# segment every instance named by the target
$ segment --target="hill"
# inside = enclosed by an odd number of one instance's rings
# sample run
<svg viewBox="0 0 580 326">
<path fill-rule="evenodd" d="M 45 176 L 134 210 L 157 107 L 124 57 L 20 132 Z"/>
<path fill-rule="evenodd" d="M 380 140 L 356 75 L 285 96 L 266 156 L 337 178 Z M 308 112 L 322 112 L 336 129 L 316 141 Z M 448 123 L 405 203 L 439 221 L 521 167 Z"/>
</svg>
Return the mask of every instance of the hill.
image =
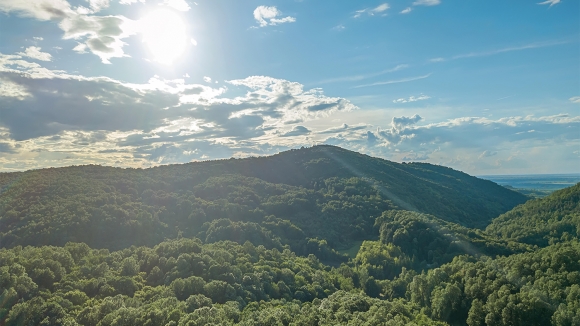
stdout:
<svg viewBox="0 0 580 326">
<path fill-rule="evenodd" d="M 83 242 L 98 248 L 120 249 L 134 245 L 154 245 L 168 238 L 197 236 L 205 241 L 234 240 L 242 243 L 247 240 L 273 248 L 289 244 L 302 255 L 347 246 L 351 241 L 366 239 L 372 234 L 374 221 L 383 211 L 398 208 L 422 212 L 469 227 L 483 227 L 494 217 L 525 201 L 526 197 L 497 185 L 448 168 L 427 164 L 400 164 L 331 146 L 317 146 L 310 148 L 289 151 L 268 157 L 223 160 L 165 166 L 147 169 L 126 169 L 89 165 L 0 174 L 0 244 L 3 248 L 18 245 L 63 245 L 68 241 Z"/>
<path fill-rule="evenodd" d="M 152 169 L 151 174 L 171 180 L 185 172 L 194 180 L 203 180 L 210 176 L 226 173 L 233 173 L 257 178 L 271 183 L 297 186 L 309 189 L 316 189 L 322 186 L 320 182 L 332 178 L 346 179 L 351 178 L 371 179 L 382 195 L 401 208 L 435 215 L 449 221 L 453 221 L 465 226 L 484 228 L 493 218 L 519 204 L 525 202 L 528 198 L 517 192 L 508 190 L 492 182 L 474 177 L 447 167 L 423 163 L 397 163 L 328 145 L 322 145 L 283 152 L 272 156 L 234 160 L 211 161 L 181 165 L 164 166 Z"/>
<path fill-rule="evenodd" d="M 159 167 L 145 170 L 89 166 L 48 169 L 0 175 L 0 326 L 25 325 L 358 325 L 577 325 L 580 321 L 580 244 L 578 238 L 579 184 L 542 199 L 529 201 L 494 219 L 485 231 L 474 227 L 502 208 L 527 198 L 492 183 L 447 168 L 426 164 L 399 164 L 324 145 L 261 158 L 235 159 Z M 335 251 L 353 245 L 350 258 Z M 475 218 L 467 213 L 481 206 Z"/>
<path fill-rule="evenodd" d="M 496 218 L 492 222 L 486 229 L 488 233 L 503 238 L 544 247 L 551 243 L 567 240 L 574 238 L 580 238 L 580 182 L 574 186 L 557 191 L 544 198 L 531 200 Z"/>
</svg>

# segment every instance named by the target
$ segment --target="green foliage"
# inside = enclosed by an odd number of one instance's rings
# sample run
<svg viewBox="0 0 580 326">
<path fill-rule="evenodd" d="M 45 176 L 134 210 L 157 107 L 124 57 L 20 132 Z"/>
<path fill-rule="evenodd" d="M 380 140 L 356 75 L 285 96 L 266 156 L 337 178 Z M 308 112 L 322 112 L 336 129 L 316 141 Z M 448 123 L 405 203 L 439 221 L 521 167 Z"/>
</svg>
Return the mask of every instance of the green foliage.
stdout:
<svg viewBox="0 0 580 326">
<path fill-rule="evenodd" d="M 330 146 L 317 146 L 307 149 L 293 150 L 269 157 L 224 160 L 157 167 L 145 170 L 102 167 L 93 165 L 0 174 L 0 247 L 13 247 L 19 245 L 64 245 L 68 242 L 83 242 L 93 247 L 114 250 L 143 245 L 153 246 L 168 238 L 197 237 L 206 241 L 232 240 L 242 244 L 247 240 L 273 249 L 288 245 L 299 254 L 309 254 L 308 239 L 325 240 L 330 249 L 344 248 L 354 241 L 365 240 L 372 233 L 374 220 L 384 211 L 397 207 L 427 213 L 470 227 L 484 227 L 490 219 L 525 201 L 526 197 L 487 181 L 475 178 L 451 169 L 427 164 L 399 164 Z M 321 248 L 321 259 L 344 259 Z M 46 278 L 53 277 L 46 271 Z"/>
<path fill-rule="evenodd" d="M 400 274 L 404 267 L 410 267 L 411 263 L 410 258 L 403 253 L 400 248 L 391 243 L 385 244 L 378 241 L 364 241 L 357 255 L 354 260 L 354 263 L 361 268 L 366 270 L 369 276 L 379 279 L 391 279 Z"/>
<path fill-rule="evenodd" d="M 182 239 L 163 242 L 153 248 L 135 247 L 114 252 L 90 248 L 78 243 L 69 243 L 64 247 L 16 247 L 12 249 L 0 249 L 1 312 L 6 325 L 205 325 L 256 324 L 271 325 L 275 321 L 285 323 L 302 321 L 324 325 L 346 324 L 353 325 L 371 325 L 394 318 L 391 324 L 397 325 L 411 322 L 418 311 L 415 306 L 403 300 L 388 302 L 368 297 L 379 297 L 382 288 L 374 278 L 366 276 L 363 282 L 356 269 L 343 264 L 340 268 L 331 268 L 322 264 L 315 256 L 301 257 L 288 250 L 268 249 L 247 242 L 243 245 L 224 241 L 211 244 L 203 244 L 197 239 Z M 370 252 L 359 257 L 363 264 L 373 264 L 383 252 Z M 58 277 L 47 278 L 38 272 L 31 279 L 32 271 L 59 269 Z M 378 243 L 379 250 L 397 250 Z M 296 319 L 295 311 L 302 313 L 301 319 Z M 431 319 L 425 317 L 426 324 L 432 323 Z"/>
<path fill-rule="evenodd" d="M 412 267 L 418 270 L 432 268 L 451 261 L 457 255 L 467 254 L 476 256 L 485 255 L 492 256 L 512 254 L 531 250 L 531 247 L 512 241 L 500 240 L 477 229 L 469 229 L 454 223 L 447 222 L 436 217 L 414 212 L 393 210 L 385 212 L 377 219 L 375 225 L 379 228 L 381 241 L 386 244 L 392 244 L 401 249 L 404 255 L 399 255 L 406 263 L 400 266 Z"/>
<path fill-rule="evenodd" d="M 531 200 L 496 218 L 492 222 L 485 230 L 489 233 L 504 238 L 543 247 L 555 242 L 566 241 L 573 239 L 580 239 L 580 183 L 574 186 L 557 191 L 547 197 L 539 199 Z"/>
<path fill-rule="evenodd" d="M 318 146 L 310 149 L 294 150 L 270 157 L 217 161 L 146 169 L 119 169 L 88 166 L 0 175 L 0 325 L 160 325 L 580 325 L 580 266 L 579 217 L 580 184 L 519 206 L 497 218 L 483 231 L 491 218 L 524 201 L 521 196 L 494 184 L 446 168 L 425 164 L 398 164 L 327 146 Z"/>
<path fill-rule="evenodd" d="M 534 252 L 518 254 L 494 259 L 483 257 L 477 260 L 466 256 L 456 257 L 452 262 L 419 274 L 409 274 L 405 271 L 397 278 L 392 281 L 386 281 L 383 285 L 385 296 L 390 299 L 405 298 L 422 307 L 424 312 L 433 319 L 447 322 L 451 324 L 486 325 L 547 325 L 551 323 L 555 325 L 572 325 L 578 314 L 578 298 L 580 282 L 580 243 L 575 241 L 556 244 Z M 406 292 L 391 291 L 396 286 L 406 287 Z"/>
</svg>

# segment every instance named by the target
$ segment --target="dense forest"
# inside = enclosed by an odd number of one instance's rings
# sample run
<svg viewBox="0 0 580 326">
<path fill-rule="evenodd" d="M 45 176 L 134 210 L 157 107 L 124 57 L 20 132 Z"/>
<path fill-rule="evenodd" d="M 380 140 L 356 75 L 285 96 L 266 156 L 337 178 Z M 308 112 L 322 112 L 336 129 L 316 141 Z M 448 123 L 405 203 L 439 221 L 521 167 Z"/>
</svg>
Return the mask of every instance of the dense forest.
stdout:
<svg viewBox="0 0 580 326">
<path fill-rule="evenodd" d="M 315 146 L 266 157 L 202 162 L 143 169 L 124 169 L 96 166 L 81 166 L 0 174 L 0 325 L 402 325 L 580 325 L 580 184 L 535 200 L 496 184 L 444 167 L 420 163 L 399 164 L 330 146 Z"/>
</svg>

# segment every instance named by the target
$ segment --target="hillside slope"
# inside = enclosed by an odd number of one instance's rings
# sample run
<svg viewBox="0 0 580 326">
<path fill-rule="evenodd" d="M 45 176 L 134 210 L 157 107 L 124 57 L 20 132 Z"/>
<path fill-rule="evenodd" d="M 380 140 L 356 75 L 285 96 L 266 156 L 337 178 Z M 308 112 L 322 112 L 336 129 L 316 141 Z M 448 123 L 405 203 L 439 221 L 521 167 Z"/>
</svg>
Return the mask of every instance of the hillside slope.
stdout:
<svg viewBox="0 0 580 326">
<path fill-rule="evenodd" d="M 531 200 L 498 217 L 487 227 L 486 231 L 491 234 L 504 238 L 530 244 L 542 246 L 546 246 L 551 242 L 555 242 L 563 240 L 569 240 L 573 238 L 580 238 L 580 182 L 574 186 L 557 191 L 544 198 Z"/>
<path fill-rule="evenodd" d="M 338 248 L 356 239 L 368 239 L 373 231 L 374 220 L 384 211 L 399 208 L 425 213 L 468 227 L 483 227 L 494 217 L 525 201 L 526 197 L 497 185 L 448 168 L 426 164 L 400 164 L 331 146 L 317 146 L 311 148 L 287 151 L 270 157 L 225 160 L 156 167 L 149 169 L 125 169 L 96 166 L 79 166 L 0 174 L 0 246 L 7 247 L 18 245 L 63 245 L 69 241 L 85 242 L 94 247 L 116 249 L 137 245 L 154 245 L 166 239 L 181 236 L 196 236 L 205 241 L 234 240 L 241 243 L 247 240 L 270 247 L 279 247 L 289 243 L 297 253 L 305 254 Z"/>
<path fill-rule="evenodd" d="M 272 183 L 298 186 L 313 189 L 321 186 L 319 182 L 331 178 L 364 178 L 374 180 L 379 188 L 381 194 L 403 209 L 417 211 L 434 215 L 446 220 L 458 223 L 465 226 L 484 228 L 492 219 L 517 205 L 525 202 L 528 198 L 521 194 L 507 189 L 487 180 L 480 179 L 446 167 L 423 163 L 401 164 L 351 151 L 334 146 L 322 145 L 298 150 L 291 150 L 267 157 L 202 162 L 158 167 L 148 170 L 149 175 L 166 179 L 174 184 L 179 182 L 184 172 L 192 182 L 204 180 L 211 176 L 226 173 L 234 173 L 258 178 Z"/>
</svg>

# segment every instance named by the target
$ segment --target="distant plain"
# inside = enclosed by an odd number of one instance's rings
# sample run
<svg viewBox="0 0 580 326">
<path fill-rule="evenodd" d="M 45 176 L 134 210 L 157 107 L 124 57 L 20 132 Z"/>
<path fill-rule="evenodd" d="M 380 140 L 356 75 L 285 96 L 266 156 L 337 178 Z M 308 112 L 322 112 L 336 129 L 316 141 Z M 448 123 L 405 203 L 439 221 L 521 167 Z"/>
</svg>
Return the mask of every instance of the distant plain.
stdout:
<svg viewBox="0 0 580 326">
<path fill-rule="evenodd" d="M 500 185 L 510 187 L 521 190 L 535 190 L 550 193 L 557 190 L 572 186 L 579 182 L 580 182 L 580 173 L 573 174 L 538 174 L 516 175 L 482 175 L 478 177 L 492 181 Z"/>
</svg>

